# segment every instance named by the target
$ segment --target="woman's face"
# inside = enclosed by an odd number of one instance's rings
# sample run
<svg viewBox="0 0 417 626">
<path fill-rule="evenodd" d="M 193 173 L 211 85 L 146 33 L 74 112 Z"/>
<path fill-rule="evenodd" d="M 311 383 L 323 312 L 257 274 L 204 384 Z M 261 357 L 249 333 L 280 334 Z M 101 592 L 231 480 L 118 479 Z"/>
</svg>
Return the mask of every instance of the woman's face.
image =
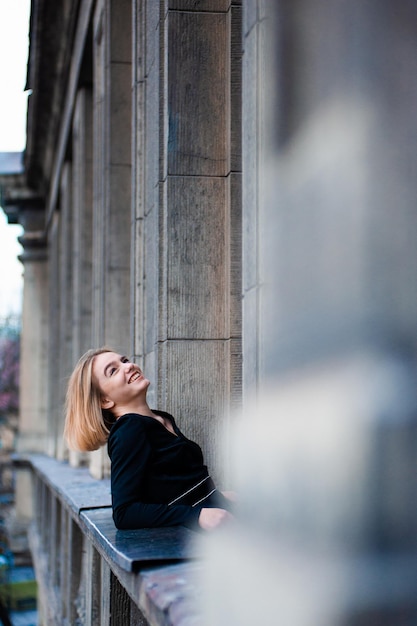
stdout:
<svg viewBox="0 0 417 626">
<path fill-rule="evenodd" d="M 146 397 L 146 391 L 150 383 L 144 376 L 142 372 L 138 366 L 130 361 L 127 357 L 113 352 L 105 352 L 94 357 L 92 369 L 93 380 L 97 385 L 101 393 L 102 401 L 110 401 L 111 405 L 107 406 L 103 404 L 103 408 L 108 408 L 113 411 L 118 408 L 128 406 L 141 396 Z"/>
</svg>

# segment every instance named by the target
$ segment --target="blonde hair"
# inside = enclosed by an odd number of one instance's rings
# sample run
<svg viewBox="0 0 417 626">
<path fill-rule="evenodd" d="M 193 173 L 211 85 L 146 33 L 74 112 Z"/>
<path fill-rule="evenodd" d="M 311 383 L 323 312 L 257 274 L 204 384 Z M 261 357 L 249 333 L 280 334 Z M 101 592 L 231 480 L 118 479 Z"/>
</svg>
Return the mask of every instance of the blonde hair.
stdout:
<svg viewBox="0 0 417 626">
<path fill-rule="evenodd" d="M 96 450 L 107 442 L 111 426 L 115 419 L 111 412 L 101 408 L 101 398 L 100 389 L 93 379 L 92 368 L 94 359 L 98 354 L 115 351 L 107 346 L 102 348 L 89 350 L 80 358 L 68 382 L 65 407 L 65 417 L 64 436 L 70 449 L 85 451 Z"/>
</svg>

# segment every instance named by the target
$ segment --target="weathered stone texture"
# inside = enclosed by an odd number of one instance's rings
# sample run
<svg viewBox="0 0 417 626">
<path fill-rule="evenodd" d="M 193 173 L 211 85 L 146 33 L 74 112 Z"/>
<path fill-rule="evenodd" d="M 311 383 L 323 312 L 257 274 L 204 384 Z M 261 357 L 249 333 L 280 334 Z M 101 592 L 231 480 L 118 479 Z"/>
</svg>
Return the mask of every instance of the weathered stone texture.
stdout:
<svg viewBox="0 0 417 626">
<path fill-rule="evenodd" d="M 229 172 L 229 158 L 230 139 L 228 134 L 230 109 L 229 99 L 230 87 L 229 71 L 230 43 L 229 24 L 225 14 L 174 12 L 169 15 L 168 52 L 168 70 L 169 74 L 168 95 L 169 120 L 168 155 L 168 173 L 174 175 L 195 175 L 224 176 Z"/>
<path fill-rule="evenodd" d="M 82 89 L 78 95 L 74 113 L 73 132 L 73 236 L 72 259 L 73 270 L 72 345 L 72 362 L 75 363 L 78 359 L 91 345 L 92 287 L 92 252 L 91 248 L 92 234 L 92 187 L 93 183 L 92 142 L 92 95 L 90 89 Z"/>
<path fill-rule="evenodd" d="M 187 337 L 199 339 L 206 339 L 224 337 L 226 330 L 226 312 L 229 308 L 228 289 L 228 266 L 226 254 L 226 247 L 229 237 L 229 225 L 226 220 L 228 209 L 228 188 L 225 179 L 196 177 L 188 178 L 175 177 L 169 179 L 168 192 L 170 201 L 167 228 L 168 247 L 167 262 L 167 292 L 168 296 L 167 329 L 168 338 L 178 338 Z"/>
<path fill-rule="evenodd" d="M 189 340 L 168 340 L 160 347 L 160 371 L 170 372 L 169 380 L 165 383 L 161 380 L 159 392 L 159 405 L 165 407 L 173 413 L 186 436 L 200 444 L 204 451 L 206 461 L 215 480 L 222 481 L 223 465 L 221 436 L 230 401 L 229 391 L 225 384 L 230 375 L 230 342 L 219 340 L 215 341 Z M 214 441 L 218 442 L 213 446 Z"/>
</svg>

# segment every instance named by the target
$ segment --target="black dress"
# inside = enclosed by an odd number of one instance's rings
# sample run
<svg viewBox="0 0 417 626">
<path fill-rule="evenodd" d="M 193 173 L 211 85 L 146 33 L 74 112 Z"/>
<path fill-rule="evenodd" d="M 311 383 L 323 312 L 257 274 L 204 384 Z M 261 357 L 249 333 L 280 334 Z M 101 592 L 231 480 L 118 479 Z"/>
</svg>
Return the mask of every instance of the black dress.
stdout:
<svg viewBox="0 0 417 626">
<path fill-rule="evenodd" d="M 176 434 L 172 434 L 157 420 L 151 417 L 132 413 L 122 416 L 112 426 L 108 441 L 108 451 L 111 462 L 111 482 L 113 517 L 116 527 L 122 529 L 182 525 L 197 529 L 200 511 L 204 507 L 228 508 L 228 501 L 216 488 L 208 473 L 200 447 L 182 434 L 171 415 L 161 411 L 154 411 L 159 415 L 170 420 Z"/>
</svg>

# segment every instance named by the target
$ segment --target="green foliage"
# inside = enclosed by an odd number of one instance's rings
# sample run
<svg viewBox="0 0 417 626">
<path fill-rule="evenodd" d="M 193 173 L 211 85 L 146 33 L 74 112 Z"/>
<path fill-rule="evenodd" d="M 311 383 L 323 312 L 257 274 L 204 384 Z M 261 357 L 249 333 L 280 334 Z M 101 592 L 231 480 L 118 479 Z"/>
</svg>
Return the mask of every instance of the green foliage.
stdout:
<svg viewBox="0 0 417 626">
<path fill-rule="evenodd" d="M 18 410 L 19 383 L 20 355 L 20 319 L 14 316 L 9 316 L 0 320 L 0 421 L 7 421 L 9 416 L 17 414 Z"/>
</svg>

